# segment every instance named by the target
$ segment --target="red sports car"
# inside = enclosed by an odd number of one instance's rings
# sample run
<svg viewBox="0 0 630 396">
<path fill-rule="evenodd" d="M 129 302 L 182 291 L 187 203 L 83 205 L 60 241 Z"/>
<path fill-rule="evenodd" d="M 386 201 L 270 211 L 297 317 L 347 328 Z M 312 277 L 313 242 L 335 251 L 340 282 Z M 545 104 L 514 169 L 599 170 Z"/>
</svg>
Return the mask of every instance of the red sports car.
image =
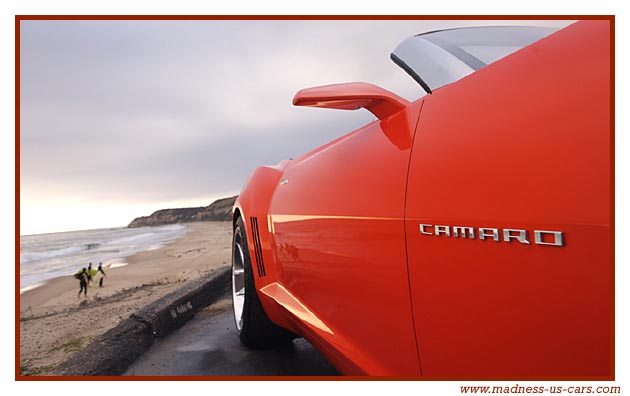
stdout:
<svg viewBox="0 0 630 396">
<path fill-rule="evenodd" d="M 298 158 L 254 169 L 233 209 L 234 232 L 232 269 L 234 313 L 240 339 L 246 346 L 261 347 L 275 345 L 301 335 L 314 345 L 342 373 L 352 375 L 408 376 L 432 378 L 576 378 L 609 379 L 613 377 L 613 336 L 611 168 L 611 25 L 609 20 L 580 21 L 560 30 L 538 27 L 485 27 L 444 30 L 417 35 L 402 42 L 390 56 L 427 94 L 412 103 L 379 87 L 365 83 L 340 84 L 302 90 L 292 99 L 295 105 L 351 110 L 365 108 L 378 119 Z"/>
</svg>

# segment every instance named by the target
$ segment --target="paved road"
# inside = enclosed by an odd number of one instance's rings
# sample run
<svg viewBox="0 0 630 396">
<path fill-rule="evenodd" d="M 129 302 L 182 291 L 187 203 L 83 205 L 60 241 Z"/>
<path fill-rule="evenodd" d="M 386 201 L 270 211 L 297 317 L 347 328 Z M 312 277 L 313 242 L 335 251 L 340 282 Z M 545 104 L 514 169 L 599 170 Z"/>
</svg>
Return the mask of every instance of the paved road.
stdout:
<svg viewBox="0 0 630 396">
<path fill-rule="evenodd" d="M 325 360 L 313 346 L 303 339 L 294 340 L 292 346 L 281 350 L 253 350 L 243 347 L 236 336 L 230 298 L 227 297 L 201 311 L 188 323 L 167 337 L 156 342 L 151 349 L 133 364 L 123 375 L 166 376 L 172 375 L 181 376 L 191 375 L 198 376 L 254 376 L 258 375 L 271 376 L 307 376 L 338 375 L 337 371 Z"/>
</svg>

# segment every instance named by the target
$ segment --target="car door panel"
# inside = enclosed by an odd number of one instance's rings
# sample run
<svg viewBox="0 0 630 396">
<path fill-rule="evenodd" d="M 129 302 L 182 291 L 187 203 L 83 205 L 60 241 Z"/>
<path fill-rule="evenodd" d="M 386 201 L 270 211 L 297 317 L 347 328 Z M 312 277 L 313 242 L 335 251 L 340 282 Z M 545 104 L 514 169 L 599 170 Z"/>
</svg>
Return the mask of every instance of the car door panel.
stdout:
<svg viewBox="0 0 630 396">
<path fill-rule="evenodd" d="M 280 282 L 302 304 L 329 328 L 329 333 L 315 329 L 339 353 L 353 355 L 353 360 L 361 372 L 379 375 L 403 374 L 416 375 L 420 374 L 412 320 L 408 284 L 404 230 L 404 207 L 406 180 L 412 139 L 422 102 L 418 101 L 408 109 L 383 121 L 376 121 L 321 148 L 293 160 L 286 170 L 272 199 L 270 214 L 277 260 L 280 268 Z"/>
<path fill-rule="evenodd" d="M 610 163 L 610 60 L 609 25 L 605 20 L 573 25 L 432 94 L 424 103 L 410 165 L 406 220 L 413 309 L 423 373 L 428 376 L 473 377 L 589 376 L 601 378 L 611 376 L 611 319 L 612 299 Z M 535 230 L 563 232 L 563 246 L 540 244 L 535 242 Z M 528 244 L 504 236 L 504 229 L 525 230 Z M 453 226 L 472 226 L 476 237 L 471 238 L 453 234 Z M 492 233 L 482 241 L 479 228 L 497 228 L 498 239 Z"/>
</svg>

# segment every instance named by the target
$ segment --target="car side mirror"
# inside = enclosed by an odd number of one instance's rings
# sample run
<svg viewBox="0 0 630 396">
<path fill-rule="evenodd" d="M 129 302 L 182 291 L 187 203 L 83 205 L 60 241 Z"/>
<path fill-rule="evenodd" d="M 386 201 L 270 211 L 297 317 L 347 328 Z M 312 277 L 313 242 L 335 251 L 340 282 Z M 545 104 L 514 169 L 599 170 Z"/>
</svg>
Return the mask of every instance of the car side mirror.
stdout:
<svg viewBox="0 0 630 396">
<path fill-rule="evenodd" d="M 304 89 L 297 92 L 293 100 L 294 106 L 301 106 L 318 107 L 347 110 L 355 110 L 361 108 L 365 108 L 374 114 L 378 119 L 383 120 L 403 110 L 411 104 L 404 99 L 391 92 L 372 84 L 360 82 L 354 82 L 352 83 L 336 84 Z"/>
</svg>

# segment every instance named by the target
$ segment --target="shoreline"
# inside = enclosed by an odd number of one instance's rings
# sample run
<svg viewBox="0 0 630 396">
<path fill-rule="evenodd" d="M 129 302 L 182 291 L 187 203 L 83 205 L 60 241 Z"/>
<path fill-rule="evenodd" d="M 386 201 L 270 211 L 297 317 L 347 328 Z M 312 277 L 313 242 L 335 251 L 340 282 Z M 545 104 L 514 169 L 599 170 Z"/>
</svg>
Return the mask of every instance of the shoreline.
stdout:
<svg viewBox="0 0 630 396">
<path fill-rule="evenodd" d="M 129 245 L 118 251 L 118 254 L 111 255 L 111 252 L 102 252 L 106 256 L 99 260 L 95 258 L 99 254 L 98 252 L 92 253 L 94 257 L 84 257 L 85 261 L 81 264 L 76 264 L 78 258 L 74 257 L 68 258 L 69 262 L 73 262 L 77 265 L 60 267 L 53 265 L 52 268 L 56 269 L 55 274 L 45 272 L 41 272 L 37 274 L 25 274 L 26 278 L 31 277 L 30 282 L 34 283 L 22 286 L 23 280 L 22 274 L 20 273 L 20 295 L 27 291 L 32 290 L 56 279 L 74 275 L 76 271 L 80 271 L 82 266 L 87 268 L 87 261 L 102 262 L 105 270 L 121 267 L 128 264 L 128 259 L 136 254 L 148 251 L 157 250 L 169 245 L 186 236 L 193 229 L 185 224 L 169 224 L 152 227 L 143 227 L 143 229 L 170 227 L 176 226 L 179 227 L 180 235 L 175 237 L 166 238 L 160 241 L 156 241 L 152 244 L 139 247 Z M 90 247 L 108 245 L 108 241 L 101 243 L 83 243 L 51 251 L 55 253 L 62 251 L 68 251 L 82 253 L 90 250 Z M 77 230 L 62 232 L 49 233 L 55 235 L 67 233 L 78 235 L 82 235 L 89 234 L 95 231 L 102 232 L 102 231 L 123 230 L 127 229 L 127 227 L 109 228 L 82 230 Z M 57 254 L 48 255 L 48 252 L 31 252 L 24 253 L 20 252 L 20 272 L 22 267 L 22 256 L 43 255 L 54 258 Z M 19 237 L 36 237 L 47 234 L 36 234 L 34 235 L 24 235 Z M 28 261 L 24 264 L 27 268 L 32 264 Z M 130 236 L 120 236 L 124 239 L 130 238 Z M 155 231 L 145 231 L 150 235 Z M 60 272 L 65 272 L 65 274 L 59 275 Z M 144 250 L 136 250 L 139 248 L 144 248 Z M 33 275 L 38 275 L 34 280 Z M 29 242 L 30 245 L 35 242 Z"/>
<path fill-rule="evenodd" d="M 20 288 L 20 295 L 22 295 L 24 293 L 37 288 L 41 286 L 44 286 L 47 282 L 47 280 L 38 283 Z M 53 277 L 52 279 L 54 279 Z"/>
<path fill-rule="evenodd" d="M 150 272 L 144 274 L 137 270 L 130 273 L 120 273 L 120 269 L 136 264 L 142 265 L 148 260 L 154 260 L 161 255 L 162 250 L 179 243 L 186 243 L 187 237 L 202 228 L 206 227 L 205 222 L 190 222 L 182 225 L 187 228 L 182 236 L 158 246 L 153 244 L 145 250 L 112 260 L 108 269 L 104 284 L 110 279 L 119 279 L 126 276 L 131 281 L 116 281 L 100 289 L 96 282 L 90 283 L 88 291 L 88 299 L 92 293 L 98 298 L 107 297 L 133 285 L 134 281 L 144 283 L 154 281 L 153 276 Z M 69 290 L 79 291 L 78 281 L 70 274 L 63 276 L 59 276 L 43 280 L 35 284 L 20 288 L 20 317 L 28 309 L 33 316 L 43 313 L 49 313 L 49 309 L 54 312 L 61 311 L 69 306 L 73 306 L 77 299 L 69 299 Z M 51 299 L 60 304 L 56 305 L 49 303 Z M 168 276 L 168 264 L 163 272 Z M 145 254 L 156 252 L 155 256 L 153 255 L 145 256 Z M 63 299 L 58 293 L 62 289 Z"/>
<path fill-rule="evenodd" d="M 82 348 L 93 339 L 116 325 L 144 306 L 180 287 L 183 283 L 200 277 L 216 268 L 228 266 L 231 258 L 231 222 L 199 222 L 185 224 L 191 229 L 181 237 L 157 249 L 139 252 L 125 258 L 115 267 L 109 269 L 102 288 L 95 282 L 88 288 L 87 299 L 82 294 L 78 299 L 79 283 L 73 276 L 57 277 L 20 294 L 20 364 L 27 373 L 44 374 Z"/>
<path fill-rule="evenodd" d="M 20 296 L 27 292 L 38 288 L 44 286 L 50 282 L 58 279 L 62 279 L 72 275 L 67 275 L 65 276 L 61 276 L 50 278 L 34 284 L 20 288 Z M 129 265 L 129 264 L 126 260 L 130 257 L 134 255 L 143 252 L 139 252 L 131 255 L 120 258 L 109 264 L 108 273 L 110 269 L 111 270 Z M 177 241 L 179 239 L 185 237 L 185 233 L 183 236 L 175 240 L 169 242 L 158 248 L 154 249 L 149 249 L 145 251 L 150 251 L 159 249 Z"/>
</svg>

